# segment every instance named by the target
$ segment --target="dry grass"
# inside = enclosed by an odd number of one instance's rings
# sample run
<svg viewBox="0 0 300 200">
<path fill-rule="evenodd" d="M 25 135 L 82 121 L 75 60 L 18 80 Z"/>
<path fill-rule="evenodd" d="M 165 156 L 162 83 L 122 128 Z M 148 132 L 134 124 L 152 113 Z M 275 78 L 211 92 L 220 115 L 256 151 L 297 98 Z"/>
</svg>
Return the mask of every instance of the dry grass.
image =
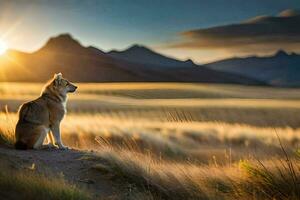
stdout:
<svg viewBox="0 0 300 200">
<path fill-rule="evenodd" d="M 228 85 L 185 84 L 184 84 L 140 83 L 126 84 L 79 84 L 79 89 L 77 93 L 70 95 L 70 100 L 68 104 L 68 113 L 101 113 L 102 116 L 124 118 L 130 118 L 134 120 L 142 118 L 152 121 L 177 122 L 204 122 L 219 121 L 229 123 L 241 123 L 256 126 L 265 126 L 288 127 L 298 128 L 300 123 L 300 93 L 298 89 L 277 89 L 265 87 L 252 87 Z M 4 105 L 8 105 L 10 111 L 16 112 L 20 104 L 26 101 L 31 100 L 39 96 L 42 85 L 38 84 L 0 83 L 0 109 L 4 110 Z"/>
<path fill-rule="evenodd" d="M 298 149 L 300 142 L 300 93 L 298 89 L 279 89 L 226 85 L 184 84 L 148 84 L 80 84 L 78 95 L 71 96 L 68 113 L 62 124 L 63 140 L 67 145 L 78 148 L 96 150 L 95 155 L 86 159 L 95 159 L 99 161 L 99 165 L 93 167 L 101 173 L 106 173 L 115 181 L 120 183 L 122 191 L 127 199 L 218 199 L 222 200 L 241 199 L 283 199 L 297 199 L 300 193 L 299 184 L 300 168 L 299 155 L 293 152 Z M 0 89 L 0 103 L 9 105 L 11 112 L 5 111 L 0 113 L 0 143 L 13 144 L 14 140 L 13 132 L 17 117 L 15 110 L 24 99 L 31 99 L 39 93 L 40 85 L 29 84 L 27 90 L 23 90 L 19 84 L 1 84 Z M 278 140 L 276 132 L 281 139 L 281 146 Z"/>
<path fill-rule="evenodd" d="M 300 192 L 299 180 L 300 176 L 300 163 L 298 158 L 291 159 L 289 156 L 283 156 L 284 159 L 279 158 L 271 158 L 265 161 L 255 160 L 245 160 L 220 166 L 215 163 L 207 165 L 184 162 L 177 162 L 160 159 L 150 154 L 145 154 L 140 152 L 124 150 L 123 148 L 117 148 L 104 141 L 100 142 L 102 149 L 96 156 L 104 164 L 100 164 L 94 167 L 101 172 L 111 174 L 113 179 L 131 186 L 129 193 L 133 199 L 137 190 L 144 191 L 144 196 L 150 199 L 222 199 L 298 199 Z"/>
<path fill-rule="evenodd" d="M 94 115 L 84 114 L 69 114 L 64 120 L 62 124 L 62 129 L 63 139 L 67 145 L 77 148 L 88 149 L 99 149 L 98 144 L 95 138 L 103 139 L 109 142 L 113 146 L 122 146 L 122 148 L 133 150 L 132 145 L 139 151 L 151 153 L 164 158 L 209 163 L 215 158 L 221 163 L 226 162 L 229 158 L 233 161 L 237 161 L 242 158 L 249 157 L 254 153 L 262 159 L 267 158 L 271 155 L 276 155 L 280 150 L 276 137 L 275 130 L 280 136 L 284 144 L 292 148 L 297 148 L 300 143 L 300 129 L 273 127 L 257 127 L 239 124 L 232 124 L 212 122 L 207 123 L 199 122 L 166 122 L 150 121 L 142 119 L 138 120 L 110 118 L 99 114 Z M 0 126 L 1 136 L 6 144 L 13 144 L 14 140 L 14 125 L 18 119 L 16 113 L 0 113 L 0 114 Z"/>
<path fill-rule="evenodd" d="M 98 115 L 77 115 L 69 114 L 63 124 L 64 139 L 70 146 L 97 150 L 97 154 L 91 158 L 99 160 L 99 164 L 93 167 L 102 173 L 106 173 L 115 181 L 127 187 L 121 191 L 127 194 L 130 199 L 254 199 L 297 199 L 299 192 L 299 173 L 300 165 L 298 156 L 293 153 L 292 149 L 298 147 L 299 130 L 288 128 L 279 128 L 267 127 L 263 128 L 244 125 L 234 125 L 222 123 L 152 123 L 147 124 L 143 120 L 135 124 L 129 121 L 111 119 L 103 118 Z M 16 115 L 12 113 L 1 113 L 1 128 L 9 121 L 16 122 Z M 280 136 L 288 156 L 283 154 L 275 130 Z M 120 129 L 119 124 L 124 125 Z M 11 134 L 8 130 L 7 135 Z"/>
<path fill-rule="evenodd" d="M 0 193 L 1 199 L 17 199 L 24 200 L 28 199 L 35 200 L 41 200 L 39 199 L 50 200 L 56 199 L 65 200 L 85 200 L 90 199 L 88 195 L 69 183 L 65 182 L 63 178 L 46 177 L 42 175 L 38 175 L 32 172 L 28 171 L 17 172 L 15 171 L 10 171 L 9 169 L 1 168 L 0 177 Z"/>
<path fill-rule="evenodd" d="M 7 105 L 5 108 L 5 112 L 1 113 L 0 114 L 0 144 L 3 144 L 9 146 L 13 146 L 15 142 L 14 129 L 16 122 L 15 118 L 15 114 L 9 113 L 8 110 Z"/>
</svg>

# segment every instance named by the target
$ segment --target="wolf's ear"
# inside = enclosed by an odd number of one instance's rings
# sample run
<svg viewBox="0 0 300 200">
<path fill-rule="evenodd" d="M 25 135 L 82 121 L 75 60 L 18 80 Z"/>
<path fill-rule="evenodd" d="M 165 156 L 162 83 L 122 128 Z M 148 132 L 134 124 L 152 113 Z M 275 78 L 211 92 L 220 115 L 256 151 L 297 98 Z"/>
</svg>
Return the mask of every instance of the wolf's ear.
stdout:
<svg viewBox="0 0 300 200">
<path fill-rule="evenodd" d="M 59 74 L 54 74 L 54 82 L 55 86 L 56 86 L 60 85 L 62 77 L 62 73 L 57 73 Z"/>
<path fill-rule="evenodd" d="M 56 73 L 58 74 L 54 74 L 54 78 L 60 80 L 62 79 L 62 73 Z"/>
</svg>

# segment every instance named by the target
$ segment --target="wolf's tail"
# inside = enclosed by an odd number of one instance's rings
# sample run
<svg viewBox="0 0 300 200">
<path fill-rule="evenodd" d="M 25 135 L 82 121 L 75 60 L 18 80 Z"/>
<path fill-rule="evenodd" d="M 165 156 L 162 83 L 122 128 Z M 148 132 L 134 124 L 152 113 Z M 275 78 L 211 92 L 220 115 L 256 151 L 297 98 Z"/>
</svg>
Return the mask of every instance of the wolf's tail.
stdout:
<svg viewBox="0 0 300 200">
<path fill-rule="evenodd" d="M 15 144 L 15 148 L 19 150 L 27 150 L 27 144 L 22 142 L 23 141 L 17 141 Z"/>
</svg>

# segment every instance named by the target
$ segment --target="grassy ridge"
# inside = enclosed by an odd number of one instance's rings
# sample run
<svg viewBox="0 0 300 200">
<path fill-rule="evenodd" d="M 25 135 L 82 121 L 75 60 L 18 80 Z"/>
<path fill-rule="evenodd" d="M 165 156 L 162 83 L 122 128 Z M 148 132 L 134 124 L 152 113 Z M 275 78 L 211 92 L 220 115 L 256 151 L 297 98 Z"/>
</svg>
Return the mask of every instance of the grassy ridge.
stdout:
<svg viewBox="0 0 300 200">
<path fill-rule="evenodd" d="M 99 160 L 99 164 L 92 167 L 101 173 L 106 173 L 113 180 L 121 185 L 130 187 L 120 190 L 120 199 L 124 199 L 124 195 L 129 199 L 244 199 L 297 199 L 300 191 L 298 183 L 300 165 L 298 155 L 287 149 L 288 159 L 282 152 L 275 133 L 272 137 L 271 129 L 266 129 L 248 127 L 249 131 L 258 135 L 243 135 L 236 130 L 245 131 L 248 126 L 219 124 L 220 131 L 226 129 L 231 135 L 224 135 L 220 132 L 215 132 L 216 135 L 199 131 L 199 126 L 193 127 L 199 132 L 192 132 L 193 128 L 188 125 L 190 132 L 167 132 L 162 129 L 144 129 L 148 126 L 134 130 L 127 129 L 127 133 L 110 127 L 106 127 L 106 132 L 99 132 L 101 117 L 98 127 L 85 122 L 98 120 L 96 116 L 77 116 L 69 115 L 64 130 L 64 141 L 70 145 L 75 146 L 81 142 L 82 148 L 92 148 L 98 150 L 96 154 L 86 158 Z M 11 189 L 24 195 L 24 199 L 33 198 L 32 194 L 46 195 L 50 199 L 82 199 L 86 198 L 80 191 L 65 183 L 55 179 L 48 180 L 40 176 L 25 176 L 18 174 L 0 173 L 0 185 L 1 191 L 8 191 L 7 196 L 14 194 Z M 279 134 L 283 137 L 283 141 L 291 147 L 295 139 L 299 134 L 291 129 L 278 129 Z M 5 114 L 7 121 L 17 119 L 14 113 L 2 113 L 2 118 Z M 202 130 L 210 131 L 215 124 L 211 126 L 202 124 Z M 169 128 L 174 131 L 174 127 L 186 129 L 179 124 L 167 127 L 166 123 L 164 128 Z M 247 155 L 250 151 L 241 152 L 245 148 L 252 151 L 251 155 L 258 156 L 259 160 Z M 270 144 L 277 145 L 276 149 L 271 148 Z M 259 153 L 255 148 L 265 149 Z M 270 139 L 269 144 L 263 137 Z M 256 132 L 261 131 L 261 136 Z M 94 134 L 88 134 L 94 130 Z M 83 122 L 78 125 L 78 121 Z M 215 150 L 220 147 L 220 151 Z M 235 156 L 239 153 L 239 158 Z"/>
<path fill-rule="evenodd" d="M 66 182 L 62 177 L 54 177 L 44 176 L 33 171 L 27 170 L 25 169 L 17 171 L 2 165 L 6 160 L 1 157 L 0 174 L 0 199 L 16 199 L 25 200 L 29 199 L 34 200 L 41 200 L 39 199 L 50 200 L 56 199 L 65 200 L 86 200 L 90 199 L 89 195 L 81 190 L 75 186 Z M 4 145 L 10 148 L 14 145 L 15 141 L 14 132 L 15 119 L 11 117 L 16 115 L 6 112 L 0 114 L 0 145 Z"/>
<path fill-rule="evenodd" d="M 18 199 L 23 200 L 24 199 L 38 200 L 42 199 L 49 200 L 57 199 L 64 200 L 85 200 L 89 199 L 88 195 L 83 192 L 74 186 L 67 183 L 61 178 L 55 178 L 47 176 L 38 175 L 28 171 L 17 172 L 15 171 L 10 171 L 9 169 L 1 168 L 0 175 L 0 193 L 1 199 Z"/>
<path fill-rule="evenodd" d="M 277 199 L 284 199 L 295 200 L 299 198 L 300 192 L 299 179 L 300 181 L 300 165 L 299 158 L 296 157 L 292 159 L 287 155 L 282 158 L 273 158 L 265 161 L 255 160 L 245 160 L 237 162 L 220 165 L 216 163 L 208 165 L 204 165 L 187 162 L 177 162 L 160 159 L 150 154 L 146 155 L 144 153 L 125 150 L 122 148 L 114 148 L 107 142 L 100 143 L 102 149 L 97 155 L 100 160 L 105 161 L 105 165 L 101 164 L 94 167 L 102 173 L 107 173 L 112 175 L 112 179 L 117 180 L 132 186 L 131 191 L 129 195 L 134 199 L 140 199 L 142 195 L 136 196 L 136 191 L 143 191 L 144 199 L 201 199 L 205 200 L 226 199 L 268 199 L 272 200 Z"/>
</svg>

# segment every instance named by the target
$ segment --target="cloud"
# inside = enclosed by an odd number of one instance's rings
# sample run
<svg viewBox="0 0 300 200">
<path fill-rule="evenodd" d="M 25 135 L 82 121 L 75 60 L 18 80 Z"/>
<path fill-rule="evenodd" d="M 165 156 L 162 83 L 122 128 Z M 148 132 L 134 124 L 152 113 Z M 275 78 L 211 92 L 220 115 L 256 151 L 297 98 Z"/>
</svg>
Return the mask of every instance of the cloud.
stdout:
<svg viewBox="0 0 300 200">
<path fill-rule="evenodd" d="M 292 50 L 300 51 L 300 12 L 293 10 L 285 10 L 277 16 L 259 16 L 240 23 L 203 29 L 199 29 L 191 30 L 180 33 L 180 40 L 168 45 L 169 48 L 207 49 L 222 49 L 231 51 L 254 52 L 265 52 L 277 50 L 278 48 L 294 51 Z"/>
</svg>

